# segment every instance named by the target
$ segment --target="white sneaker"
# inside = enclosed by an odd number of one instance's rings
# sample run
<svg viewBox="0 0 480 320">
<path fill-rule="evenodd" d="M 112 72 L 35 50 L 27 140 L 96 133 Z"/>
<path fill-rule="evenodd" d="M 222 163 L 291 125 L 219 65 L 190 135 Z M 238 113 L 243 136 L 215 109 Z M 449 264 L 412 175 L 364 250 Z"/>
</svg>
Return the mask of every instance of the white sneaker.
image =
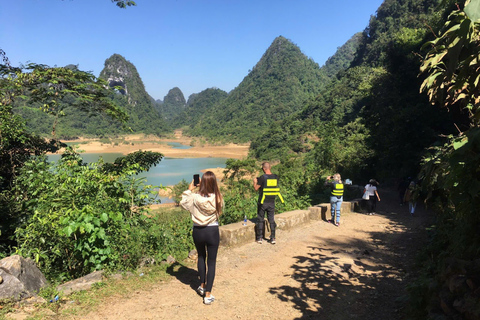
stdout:
<svg viewBox="0 0 480 320">
<path fill-rule="evenodd" d="M 204 296 L 204 288 L 200 286 L 196 289 L 196 291 L 200 296 Z"/>
<path fill-rule="evenodd" d="M 210 297 L 204 297 L 204 304 L 209 305 L 215 300 L 215 298 L 212 294 Z"/>
</svg>

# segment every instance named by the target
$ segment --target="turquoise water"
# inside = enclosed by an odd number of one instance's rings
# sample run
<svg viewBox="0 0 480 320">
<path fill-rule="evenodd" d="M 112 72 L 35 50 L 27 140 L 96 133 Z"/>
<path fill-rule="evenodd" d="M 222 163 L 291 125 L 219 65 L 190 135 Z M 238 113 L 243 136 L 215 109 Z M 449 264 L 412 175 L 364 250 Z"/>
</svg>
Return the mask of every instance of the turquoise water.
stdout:
<svg viewBox="0 0 480 320">
<path fill-rule="evenodd" d="M 193 179 L 193 174 L 203 174 L 199 171 L 209 168 L 216 168 L 218 167 L 225 168 L 226 158 L 164 158 L 156 167 L 152 167 L 148 172 L 142 172 L 139 176 L 146 177 L 149 184 L 167 186 L 176 184 L 183 179 L 189 182 Z"/>
<path fill-rule="evenodd" d="M 193 178 L 193 174 L 203 174 L 199 171 L 209 168 L 225 168 L 227 158 L 164 158 L 157 166 L 153 167 L 147 172 L 140 173 L 138 177 L 146 177 L 147 183 L 156 186 L 169 186 L 174 185 L 184 179 L 189 183 Z M 85 162 L 96 162 L 101 157 L 107 162 L 113 162 L 115 159 L 125 155 L 118 153 L 82 153 L 81 156 Z M 56 154 L 48 157 L 50 161 L 57 161 L 60 159 L 60 155 Z M 161 203 L 170 203 L 174 201 L 167 198 L 161 198 Z"/>
<path fill-rule="evenodd" d="M 184 145 L 178 142 L 168 142 L 167 145 L 172 146 L 173 149 L 189 149 L 192 147 L 190 146 Z"/>
</svg>

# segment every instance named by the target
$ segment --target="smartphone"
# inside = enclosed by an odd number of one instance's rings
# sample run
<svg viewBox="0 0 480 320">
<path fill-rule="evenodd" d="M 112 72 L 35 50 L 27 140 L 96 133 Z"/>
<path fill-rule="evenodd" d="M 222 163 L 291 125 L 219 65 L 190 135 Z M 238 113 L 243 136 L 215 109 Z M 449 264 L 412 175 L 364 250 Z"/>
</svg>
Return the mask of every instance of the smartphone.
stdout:
<svg viewBox="0 0 480 320">
<path fill-rule="evenodd" d="M 196 186 L 200 183 L 200 179 L 199 174 L 194 174 L 193 177 L 194 182 L 194 186 Z"/>
</svg>

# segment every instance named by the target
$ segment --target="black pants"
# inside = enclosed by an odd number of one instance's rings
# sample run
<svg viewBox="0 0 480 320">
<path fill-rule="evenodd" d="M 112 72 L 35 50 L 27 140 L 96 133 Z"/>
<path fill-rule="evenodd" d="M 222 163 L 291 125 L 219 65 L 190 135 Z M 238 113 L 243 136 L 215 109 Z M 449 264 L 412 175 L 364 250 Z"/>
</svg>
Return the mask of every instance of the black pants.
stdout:
<svg viewBox="0 0 480 320">
<path fill-rule="evenodd" d="M 267 213 L 267 219 L 270 225 L 271 233 L 271 238 L 275 238 L 275 234 L 276 224 L 274 220 L 275 208 L 275 204 L 274 202 L 272 203 L 266 203 L 260 204 L 259 202 L 257 209 L 257 225 L 256 223 L 257 231 L 257 240 L 263 239 L 264 235 L 264 223 L 265 213 Z"/>
<path fill-rule="evenodd" d="M 205 227 L 194 226 L 193 231 L 193 239 L 198 255 L 197 266 L 201 283 L 206 283 L 205 292 L 211 292 L 212 290 L 216 268 L 216 261 L 220 238 L 219 235 L 219 230 L 218 226 L 203 226 Z"/>
<path fill-rule="evenodd" d="M 370 196 L 368 201 L 367 199 L 368 213 L 374 213 L 376 212 L 376 208 L 377 200 L 376 196 Z"/>
</svg>

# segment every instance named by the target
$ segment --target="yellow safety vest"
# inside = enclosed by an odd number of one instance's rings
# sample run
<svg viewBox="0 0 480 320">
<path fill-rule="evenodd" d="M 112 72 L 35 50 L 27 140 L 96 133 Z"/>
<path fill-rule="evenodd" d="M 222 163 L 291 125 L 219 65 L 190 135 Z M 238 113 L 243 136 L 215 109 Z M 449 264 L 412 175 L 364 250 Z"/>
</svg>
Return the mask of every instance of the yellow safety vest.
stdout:
<svg viewBox="0 0 480 320">
<path fill-rule="evenodd" d="M 280 193 L 280 189 L 278 186 L 278 179 L 265 177 L 266 179 L 263 189 L 263 195 L 261 200 L 261 204 L 263 204 L 266 196 L 279 196 L 280 199 L 282 203 L 284 203 L 284 199 Z"/>
<path fill-rule="evenodd" d="M 334 184 L 334 189 L 333 187 L 332 194 L 333 196 L 337 196 L 339 197 L 343 196 L 344 190 L 344 185 L 341 183 L 338 183 Z"/>
</svg>

